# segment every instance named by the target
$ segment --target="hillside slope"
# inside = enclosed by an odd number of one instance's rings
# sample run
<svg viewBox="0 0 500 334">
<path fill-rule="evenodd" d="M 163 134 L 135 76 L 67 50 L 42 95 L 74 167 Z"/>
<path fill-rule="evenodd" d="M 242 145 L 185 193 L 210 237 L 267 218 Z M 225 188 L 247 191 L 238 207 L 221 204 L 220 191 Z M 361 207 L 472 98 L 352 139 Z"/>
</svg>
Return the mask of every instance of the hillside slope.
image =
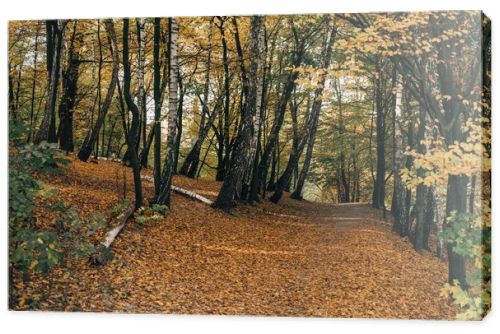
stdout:
<svg viewBox="0 0 500 334">
<path fill-rule="evenodd" d="M 390 223 L 382 220 L 379 212 L 364 204 L 330 205 L 294 201 L 286 198 L 277 206 L 266 201 L 254 206 L 240 205 L 231 216 L 205 205 L 174 193 L 171 213 L 163 220 L 140 225 L 131 221 L 113 245 L 114 261 L 97 269 L 84 260 L 69 260 L 66 265 L 53 270 L 47 278 L 36 276 L 26 282 L 14 282 L 24 293 L 16 309 L 34 308 L 44 310 L 177 313 L 240 314 L 294 316 L 407 318 L 452 318 L 457 311 L 438 295 L 447 278 L 446 264 L 429 254 L 420 255 L 412 250 L 411 243 L 390 233 Z M 123 191 L 123 175 L 127 180 L 127 195 L 132 198 L 132 178 L 129 170 L 116 162 L 82 163 L 72 158 L 72 163 L 66 168 L 66 173 L 45 178 L 44 183 L 59 190 L 53 201 L 62 197 L 68 203 L 79 207 L 85 216 L 93 212 L 108 212 L 119 201 Z M 174 183 L 210 198 L 216 198 L 219 183 L 175 177 Z M 52 214 L 38 209 L 36 218 L 41 228 L 47 228 Z M 150 182 L 144 182 L 146 198 L 151 197 L 153 189 Z"/>
</svg>

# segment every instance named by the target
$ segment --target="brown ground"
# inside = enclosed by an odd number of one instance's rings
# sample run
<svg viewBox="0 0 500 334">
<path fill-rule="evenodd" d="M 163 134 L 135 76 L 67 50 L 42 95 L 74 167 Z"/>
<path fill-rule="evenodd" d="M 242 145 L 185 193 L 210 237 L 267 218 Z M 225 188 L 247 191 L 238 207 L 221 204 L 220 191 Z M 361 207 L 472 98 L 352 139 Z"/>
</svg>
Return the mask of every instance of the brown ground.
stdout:
<svg viewBox="0 0 500 334">
<path fill-rule="evenodd" d="M 241 314 L 264 315 L 338 317 L 420 318 L 452 319 L 456 311 L 439 294 L 447 276 L 446 264 L 428 253 L 421 255 L 413 251 L 410 242 L 390 233 L 390 223 L 382 220 L 379 212 L 364 204 L 330 205 L 295 201 L 285 198 L 277 205 L 267 202 L 254 206 L 241 206 L 230 215 L 215 210 L 205 204 L 174 194 L 171 212 L 166 219 L 143 226 L 130 222 L 112 247 L 116 259 L 104 267 L 96 268 L 84 260 L 71 260 L 66 266 L 52 271 L 49 278 L 34 277 L 28 282 L 16 281 L 16 287 L 24 293 L 16 309 L 28 309 L 28 299 L 35 300 L 36 309 L 46 310 L 166 313 Z M 81 208 L 84 213 L 109 211 L 119 200 L 122 191 L 121 180 L 124 168 L 117 163 L 102 161 L 97 164 L 74 161 L 65 174 L 45 178 L 45 183 L 60 189 L 58 197 Z M 210 198 L 216 197 L 219 183 L 175 177 L 174 183 Z M 42 227 L 51 215 L 39 210 L 37 217 Z M 151 196 L 152 185 L 145 181 L 146 198 Z M 132 191 L 131 176 L 127 168 L 128 192 Z"/>
</svg>

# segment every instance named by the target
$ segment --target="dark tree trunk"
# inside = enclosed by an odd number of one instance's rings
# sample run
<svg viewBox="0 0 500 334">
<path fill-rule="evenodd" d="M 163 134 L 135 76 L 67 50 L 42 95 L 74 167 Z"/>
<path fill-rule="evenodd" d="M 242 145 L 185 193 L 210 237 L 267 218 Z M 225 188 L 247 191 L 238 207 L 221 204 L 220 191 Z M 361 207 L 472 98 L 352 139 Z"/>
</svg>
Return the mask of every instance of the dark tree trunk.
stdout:
<svg viewBox="0 0 500 334">
<path fill-rule="evenodd" d="M 261 159 L 258 168 L 258 181 L 261 185 L 265 185 L 269 164 L 269 160 L 274 149 L 278 142 L 278 136 L 284 119 L 286 108 L 296 84 L 295 82 L 298 76 L 298 71 L 290 71 L 287 77 L 286 83 L 280 98 L 271 130 L 268 139 L 268 141 L 263 151 Z M 302 44 L 296 46 L 296 51 L 294 52 L 291 67 L 297 67 L 301 65 L 304 51 L 304 45 Z M 304 44 L 304 41 L 300 42 Z"/>
<path fill-rule="evenodd" d="M 107 157 L 109 157 L 111 153 L 112 142 L 114 137 L 116 124 L 117 123 L 117 119 L 114 119 L 112 122 L 111 128 L 108 135 L 107 147 L 104 155 Z"/>
<path fill-rule="evenodd" d="M 47 30 L 46 34 L 47 60 L 47 71 L 48 75 L 47 82 L 47 97 L 44 116 L 38 132 L 35 137 L 34 143 L 38 144 L 43 141 L 47 141 L 53 143 L 57 141 L 56 130 L 56 107 L 57 93 L 59 84 L 61 56 L 63 45 L 65 27 L 67 23 L 66 20 L 48 20 L 46 23 Z"/>
<path fill-rule="evenodd" d="M 303 189 L 311 163 L 318 123 L 322 105 L 322 97 L 326 79 L 326 73 L 324 73 L 318 82 L 318 86 L 315 91 L 314 96 L 313 104 L 311 108 L 311 113 L 309 119 L 307 131 L 307 145 L 305 159 L 300 173 L 297 182 L 294 192 L 290 196 L 292 199 L 301 200 L 303 199 L 302 195 Z M 336 27 L 333 27 L 325 40 L 323 48 L 324 50 L 322 68 L 329 68 L 331 60 L 332 50 L 332 45 L 335 40 L 336 31 Z"/>
<path fill-rule="evenodd" d="M 425 202 L 424 218 L 423 241 L 423 248 L 429 251 L 429 239 L 432 228 L 435 224 L 435 205 L 436 205 L 434 196 L 434 192 L 433 187 L 426 187 Z"/>
<path fill-rule="evenodd" d="M 154 81 L 153 85 L 154 105 L 154 123 L 153 127 L 154 131 L 154 163 L 153 161 L 154 169 L 154 178 L 155 198 L 158 196 L 160 188 L 161 178 L 161 125 L 160 121 L 162 102 L 160 58 L 161 28 L 161 18 L 154 18 L 154 42 L 153 53 Z"/>
<path fill-rule="evenodd" d="M 247 72 L 242 61 L 241 65 L 244 88 L 248 95 L 247 101 L 245 107 L 242 111 L 240 127 L 235 142 L 235 146 L 230 163 L 230 167 L 227 171 L 224 181 L 218 196 L 213 206 L 228 212 L 232 208 L 234 200 L 238 192 L 237 186 L 244 174 L 247 164 L 247 157 L 249 152 L 252 127 L 252 120 L 257 103 L 257 75 L 258 65 L 257 60 L 259 48 L 259 35 L 262 23 L 262 17 L 257 16 L 253 16 L 251 22 L 251 33 L 249 51 L 250 67 Z"/>
<path fill-rule="evenodd" d="M 138 94 L 137 98 L 138 102 L 138 108 L 140 112 L 140 121 L 141 119 L 137 150 L 139 153 L 140 139 L 142 138 L 143 147 L 142 152 L 149 152 L 149 148 L 146 149 L 148 145 L 147 126 L 146 92 L 145 83 L 145 64 L 146 42 L 145 30 L 146 22 L 144 18 L 136 19 L 136 33 L 138 49 Z M 141 154 L 140 162 L 142 167 L 147 167 L 147 154 Z"/>
<path fill-rule="evenodd" d="M 9 115 L 14 121 L 17 117 L 17 113 L 16 111 L 15 100 L 14 87 L 13 78 L 11 74 L 11 65 L 9 62 L 9 71 L 8 80 L 9 92 L 8 96 L 9 104 Z"/>
<path fill-rule="evenodd" d="M 192 178 L 196 177 L 197 172 L 200 160 L 200 156 L 201 148 L 211 127 L 215 117 L 215 111 L 210 115 L 207 123 L 205 125 L 205 120 L 209 113 L 208 101 L 211 65 L 211 57 L 212 47 L 211 43 L 212 39 L 212 27 L 213 19 L 211 19 L 207 38 L 208 42 L 207 47 L 207 60 L 205 72 L 205 79 L 202 104 L 202 112 L 198 137 L 195 141 L 195 143 L 187 155 L 183 164 L 178 173 Z"/>
<path fill-rule="evenodd" d="M 278 160 L 279 159 L 278 154 L 278 150 L 279 151 L 277 146 L 273 149 L 272 156 L 271 169 L 269 177 L 269 181 L 267 183 L 267 179 L 265 179 L 262 186 L 263 186 L 263 192 L 265 195 L 265 191 L 274 191 L 275 189 L 276 184 L 276 180 Z M 266 169 L 265 177 L 267 178 L 268 172 Z"/>
<path fill-rule="evenodd" d="M 29 127 L 28 142 L 31 142 L 33 135 L 35 123 L 34 125 L 34 110 L 35 104 L 36 82 L 38 74 L 38 51 L 39 39 L 40 25 L 41 24 L 37 23 L 37 28 L 35 38 L 34 52 L 33 65 L 33 74 L 31 92 L 31 102 L 30 106 Z M 9 102 L 10 100 L 10 89 L 11 91 L 10 83 L 9 79 Z"/>
<path fill-rule="evenodd" d="M 393 175 L 394 179 L 392 205 L 393 225 L 392 230 L 401 236 L 405 236 L 406 231 L 405 210 L 405 203 L 404 199 L 405 193 L 405 187 L 401 175 L 403 160 L 403 134 L 402 113 L 401 109 L 402 103 L 403 88 L 401 84 L 398 83 L 396 87 L 396 99 L 394 112 L 393 155 Z"/>
<path fill-rule="evenodd" d="M 426 217 L 425 213 L 426 207 L 426 200 L 425 200 L 428 187 L 423 184 L 418 184 L 416 191 L 416 201 L 415 205 L 416 215 L 416 220 L 414 242 L 414 248 L 417 252 L 421 252 L 425 249 L 425 245 L 427 242 L 425 239 L 425 233 Z M 420 142 L 425 139 L 426 117 L 425 110 L 420 110 L 419 122 L 417 138 L 417 152 L 421 154 L 426 154 L 426 146 Z M 422 178 L 425 176 L 425 171 L 421 168 L 417 168 L 417 177 Z"/>
<path fill-rule="evenodd" d="M 73 131 L 73 112 L 75 107 L 78 85 L 80 59 L 79 50 L 75 50 L 75 46 L 76 30 L 78 21 L 75 21 L 72 35 L 68 51 L 68 67 L 63 73 L 63 94 L 60 101 L 59 110 L 60 125 L 59 130 L 59 144 L 61 149 L 67 152 L 71 152 L 74 150 Z M 82 43 L 82 36 L 80 36 L 78 43 Z"/>
<path fill-rule="evenodd" d="M 383 74 L 380 68 L 380 63 L 377 63 L 377 72 L 379 75 L 376 80 L 375 91 L 376 119 L 376 140 L 377 146 L 376 150 L 377 154 L 376 172 L 376 176 L 373 193 L 372 206 L 379 209 L 384 208 L 385 204 L 385 125 L 383 103 L 383 88 L 382 78 Z"/>
<path fill-rule="evenodd" d="M 177 131 L 176 147 L 175 151 L 174 162 L 174 174 L 177 173 L 178 163 L 179 158 L 180 146 L 183 130 L 182 124 L 183 118 L 183 107 L 184 101 L 185 89 L 183 86 L 183 82 L 182 78 L 178 72 L 177 75 L 178 77 L 179 93 L 178 112 Z"/>
<path fill-rule="evenodd" d="M 222 181 L 229 162 L 230 150 L 229 140 L 230 112 L 230 83 L 229 60 L 227 43 L 224 26 L 225 19 L 219 18 L 220 23 L 218 27 L 221 36 L 224 73 L 224 104 L 223 117 L 219 116 L 219 131 L 222 131 L 218 139 L 218 150 L 217 152 L 218 160 L 216 176 L 216 181 Z"/>
<path fill-rule="evenodd" d="M 135 195 L 135 208 L 137 209 L 141 207 L 143 203 L 142 187 L 141 183 L 140 168 L 138 157 L 137 158 L 136 144 L 140 119 L 140 112 L 137 106 L 133 101 L 130 90 L 131 75 L 129 59 L 129 46 L 128 42 L 129 28 L 129 19 L 123 19 L 123 57 L 124 79 L 124 84 L 123 91 L 127 108 L 132 114 L 132 120 L 129 132 L 127 138 L 127 144 L 129 153 L 129 157 L 133 172 Z M 108 32 L 112 29 L 108 28 Z M 107 25 L 110 24 L 108 20 Z"/>
<path fill-rule="evenodd" d="M 106 20 L 105 23 L 113 59 L 111 79 L 107 93 L 104 102 L 100 108 L 98 118 L 91 131 L 87 135 L 78 154 L 78 158 L 83 161 L 87 161 L 92 153 L 93 148 L 98 138 L 100 130 L 104 123 L 104 121 L 112 101 L 115 89 L 117 85 L 118 78 L 119 62 L 118 51 L 114 26 L 112 20 Z"/>
<path fill-rule="evenodd" d="M 289 189 L 292 176 L 298 165 L 298 162 L 303 151 L 306 142 L 305 139 L 299 140 L 298 136 L 297 111 L 298 107 L 296 104 L 292 103 L 290 107 L 290 110 L 292 117 L 294 131 L 292 152 L 290 154 L 285 170 L 281 176 L 276 183 L 274 193 L 269 199 L 274 203 L 278 203 L 282 196 L 284 191 Z"/>
</svg>

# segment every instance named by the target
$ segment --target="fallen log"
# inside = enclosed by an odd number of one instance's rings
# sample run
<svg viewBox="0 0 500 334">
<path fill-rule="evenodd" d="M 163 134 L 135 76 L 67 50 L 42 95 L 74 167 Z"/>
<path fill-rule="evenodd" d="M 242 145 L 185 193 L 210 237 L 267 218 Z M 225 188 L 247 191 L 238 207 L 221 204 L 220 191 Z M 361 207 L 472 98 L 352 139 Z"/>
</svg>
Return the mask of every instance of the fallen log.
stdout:
<svg viewBox="0 0 500 334">
<path fill-rule="evenodd" d="M 172 191 L 173 191 L 180 194 L 197 200 L 209 205 L 213 205 L 213 201 L 205 197 L 188 190 L 172 185 Z"/>
<path fill-rule="evenodd" d="M 134 204 L 126 207 L 124 211 L 123 211 L 117 216 L 113 220 L 115 223 L 115 227 L 110 230 L 106 235 L 104 242 L 100 245 L 95 253 L 90 257 L 90 262 L 95 265 L 103 265 L 112 259 L 112 254 L 110 250 L 111 245 L 119 234 L 123 229 L 125 227 L 126 223 L 134 211 Z"/>
<path fill-rule="evenodd" d="M 203 196 L 189 190 L 176 186 L 172 185 L 171 188 L 173 192 L 183 195 L 192 199 L 194 199 L 206 204 L 211 205 L 213 204 L 213 201 Z M 150 182 L 154 182 L 154 180 L 151 176 L 143 175 L 140 177 L 145 180 Z"/>
</svg>

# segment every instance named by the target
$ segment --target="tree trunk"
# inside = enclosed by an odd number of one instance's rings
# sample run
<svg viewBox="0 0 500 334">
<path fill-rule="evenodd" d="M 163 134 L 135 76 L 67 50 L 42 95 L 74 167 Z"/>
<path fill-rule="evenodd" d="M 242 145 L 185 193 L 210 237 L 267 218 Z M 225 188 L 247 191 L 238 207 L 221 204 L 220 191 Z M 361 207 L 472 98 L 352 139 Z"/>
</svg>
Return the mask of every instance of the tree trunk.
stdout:
<svg viewBox="0 0 500 334">
<path fill-rule="evenodd" d="M 405 203 L 404 198 L 406 189 L 401 178 L 401 173 L 403 165 L 403 133 L 402 114 L 401 110 L 402 104 L 402 98 L 403 88 L 401 83 L 398 83 L 396 87 L 396 98 L 394 112 L 394 132 L 393 155 L 394 159 L 393 166 L 393 175 L 394 179 L 392 204 L 393 202 L 393 225 L 392 230 L 401 236 L 405 236 L 406 229 L 405 210 Z"/>
<path fill-rule="evenodd" d="M 417 185 L 416 194 L 416 201 L 415 205 L 416 215 L 416 219 L 414 243 L 414 249 L 418 252 L 422 252 L 428 243 L 426 230 L 428 225 L 426 211 L 428 203 L 426 203 L 426 195 L 430 188 L 421 183 Z M 417 139 L 417 152 L 420 154 L 426 154 L 426 147 L 421 141 L 425 139 L 426 129 L 426 111 L 421 109 L 420 112 Z M 417 168 L 417 177 L 422 178 L 425 176 L 425 171 L 421 168 Z"/>
<path fill-rule="evenodd" d="M 222 133 L 218 141 L 218 161 L 216 177 L 216 181 L 222 181 L 227 168 L 230 152 L 229 138 L 230 114 L 230 83 L 229 60 L 227 42 L 225 36 L 224 24 L 225 20 L 220 18 L 219 17 L 220 23 L 218 26 L 221 37 L 223 56 L 224 78 L 224 107 L 223 118 L 219 117 L 220 130 Z"/>
<path fill-rule="evenodd" d="M 376 118 L 376 140 L 377 146 L 376 150 L 377 152 L 376 175 L 373 194 L 372 205 L 375 208 L 384 208 L 385 204 L 385 125 L 383 103 L 383 89 L 382 78 L 383 74 L 380 68 L 380 62 L 377 62 L 377 68 L 378 78 L 376 79 L 375 90 Z"/>
<path fill-rule="evenodd" d="M 38 144 L 43 141 L 47 141 L 53 143 L 57 141 L 56 130 L 56 114 L 55 110 L 56 106 L 57 94 L 59 84 L 61 56 L 63 45 L 64 33 L 67 22 L 66 20 L 46 20 L 47 34 L 46 42 L 47 52 L 47 71 L 48 75 L 47 80 L 47 97 L 44 116 L 38 132 L 35 138 L 35 144 Z"/>
<path fill-rule="evenodd" d="M 297 112 L 298 106 L 295 104 L 291 104 L 290 110 L 292 115 L 292 119 L 294 131 L 293 146 L 286 168 L 282 175 L 278 180 L 275 188 L 274 193 L 269 199 L 274 203 L 278 203 L 282 196 L 284 191 L 289 189 L 290 182 L 294 171 L 297 166 L 305 145 L 305 139 L 299 140 L 298 135 L 297 126 Z"/>
<path fill-rule="evenodd" d="M 213 206 L 228 212 L 232 208 L 234 199 L 238 192 L 237 186 L 244 174 L 247 163 L 248 154 L 249 152 L 252 127 L 252 120 L 257 103 L 257 75 L 258 67 L 257 58 L 259 55 L 259 36 L 263 18 L 258 16 L 253 16 L 251 20 L 251 30 L 249 50 L 250 67 L 247 73 L 243 63 L 240 64 L 242 70 L 242 74 L 244 89 L 248 94 L 247 102 L 241 116 L 241 121 L 238 133 L 236 138 L 234 151 L 231 158 L 230 167 L 225 176 L 223 185 Z"/>
<path fill-rule="evenodd" d="M 105 24 L 113 60 L 111 79 L 107 93 L 104 102 L 100 108 L 98 118 L 91 131 L 87 135 L 78 154 L 78 158 L 83 161 L 87 161 L 91 154 L 94 146 L 98 138 L 101 127 L 103 126 L 106 115 L 111 105 L 115 89 L 117 85 L 118 77 L 119 63 L 118 50 L 115 31 L 113 21 L 108 19 L 109 20 L 105 20 Z"/>
<path fill-rule="evenodd" d="M 129 59 L 129 43 L 128 39 L 129 31 L 129 19 L 123 19 L 123 56 L 124 78 L 124 84 L 123 91 L 128 110 L 132 113 L 132 120 L 129 132 L 128 131 L 127 142 L 130 163 L 132 167 L 133 171 L 135 198 L 135 208 L 137 209 L 141 207 L 143 203 L 143 198 L 140 171 L 140 166 L 137 154 L 136 147 L 140 117 L 140 112 L 137 106 L 134 102 L 131 95 L 130 89 L 131 75 Z"/>
<path fill-rule="evenodd" d="M 141 130 L 139 136 L 142 140 L 142 149 L 140 157 L 140 165 L 147 168 L 147 158 L 149 150 L 148 146 L 152 143 L 148 139 L 153 137 L 153 133 L 149 136 L 146 135 L 147 125 L 146 91 L 145 88 L 145 55 L 146 51 L 145 49 L 146 45 L 145 28 L 146 23 L 144 18 L 136 19 L 136 26 L 138 50 L 138 64 L 137 69 L 138 73 L 138 90 L 137 103 L 140 114 L 141 122 Z"/>
<path fill-rule="evenodd" d="M 153 51 L 154 83 L 153 93 L 154 97 L 154 160 L 154 179 L 155 199 L 158 196 L 161 182 L 161 125 L 160 121 L 162 104 L 161 80 L 160 65 L 160 54 L 161 32 L 161 18 L 154 18 L 154 47 Z"/>
<path fill-rule="evenodd" d="M 201 148 L 212 125 L 215 118 L 215 111 L 210 115 L 207 123 L 205 125 L 205 120 L 209 113 L 208 101 L 209 91 L 211 65 L 212 41 L 212 29 L 213 19 L 210 20 L 209 30 L 207 38 L 208 42 L 207 47 L 207 60 L 205 72 L 205 78 L 202 105 L 202 112 L 199 130 L 198 137 L 195 141 L 195 143 L 189 152 L 182 166 L 179 171 L 179 174 L 184 175 L 191 178 L 195 178 L 199 165 Z"/>
<path fill-rule="evenodd" d="M 279 101 L 272 127 L 268 139 L 268 141 L 264 149 L 258 168 L 258 182 L 265 185 L 269 164 L 269 160 L 274 149 L 278 142 L 278 136 L 282 126 L 284 119 L 286 107 L 296 84 L 295 82 L 298 76 L 298 71 L 290 71 L 287 77 L 285 85 Z M 301 65 L 304 51 L 304 45 L 296 45 L 297 50 L 294 52 L 291 67 L 297 67 Z"/>
<path fill-rule="evenodd" d="M 326 71 L 318 81 L 318 86 L 315 90 L 313 103 L 309 120 L 307 131 L 308 135 L 307 140 L 307 145 L 305 159 L 294 191 L 290 196 L 292 199 L 301 200 L 303 199 L 302 195 L 303 189 L 309 170 L 312 158 L 319 118 L 321 112 L 322 102 L 322 97 L 326 79 Z M 325 40 L 323 48 L 324 49 L 323 62 L 322 66 L 326 69 L 330 67 L 332 51 L 332 45 L 335 41 L 336 27 L 333 27 Z"/>
<path fill-rule="evenodd" d="M 32 82 L 30 111 L 29 122 L 29 130 L 27 143 L 31 142 L 33 135 L 35 123 L 34 125 L 34 108 L 35 102 L 36 82 L 38 74 L 38 56 L 39 34 L 41 25 L 37 22 L 37 28 L 35 38 L 34 52 L 33 63 L 33 75 Z M 11 88 L 9 87 L 9 93 Z"/>
<path fill-rule="evenodd" d="M 170 206 L 172 179 L 176 166 L 174 166 L 175 160 L 175 151 L 177 147 L 178 107 L 178 79 L 177 75 L 179 71 L 178 68 L 178 47 L 177 43 L 178 33 L 178 26 L 175 18 L 169 18 L 169 40 L 168 44 L 169 50 L 169 77 L 168 82 L 169 96 L 168 132 L 167 143 L 167 152 L 161 178 L 160 189 L 155 199 L 155 203 Z"/>
<path fill-rule="evenodd" d="M 74 150 L 73 131 L 73 112 L 75 107 L 78 85 L 80 58 L 79 49 L 75 51 L 75 44 L 76 30 L 78 21 L 75 21 L 72 35 L 68 51 L 68 66 L 63 75 L 63 94 L 60 101 L 59 110 L 60 125 L 59 130 L 59 144 L 61 149 L 67 152 L 71 152 Z M 78 43 L 81 44 L 83 37 L 80 35 Z"/>
</svg>

